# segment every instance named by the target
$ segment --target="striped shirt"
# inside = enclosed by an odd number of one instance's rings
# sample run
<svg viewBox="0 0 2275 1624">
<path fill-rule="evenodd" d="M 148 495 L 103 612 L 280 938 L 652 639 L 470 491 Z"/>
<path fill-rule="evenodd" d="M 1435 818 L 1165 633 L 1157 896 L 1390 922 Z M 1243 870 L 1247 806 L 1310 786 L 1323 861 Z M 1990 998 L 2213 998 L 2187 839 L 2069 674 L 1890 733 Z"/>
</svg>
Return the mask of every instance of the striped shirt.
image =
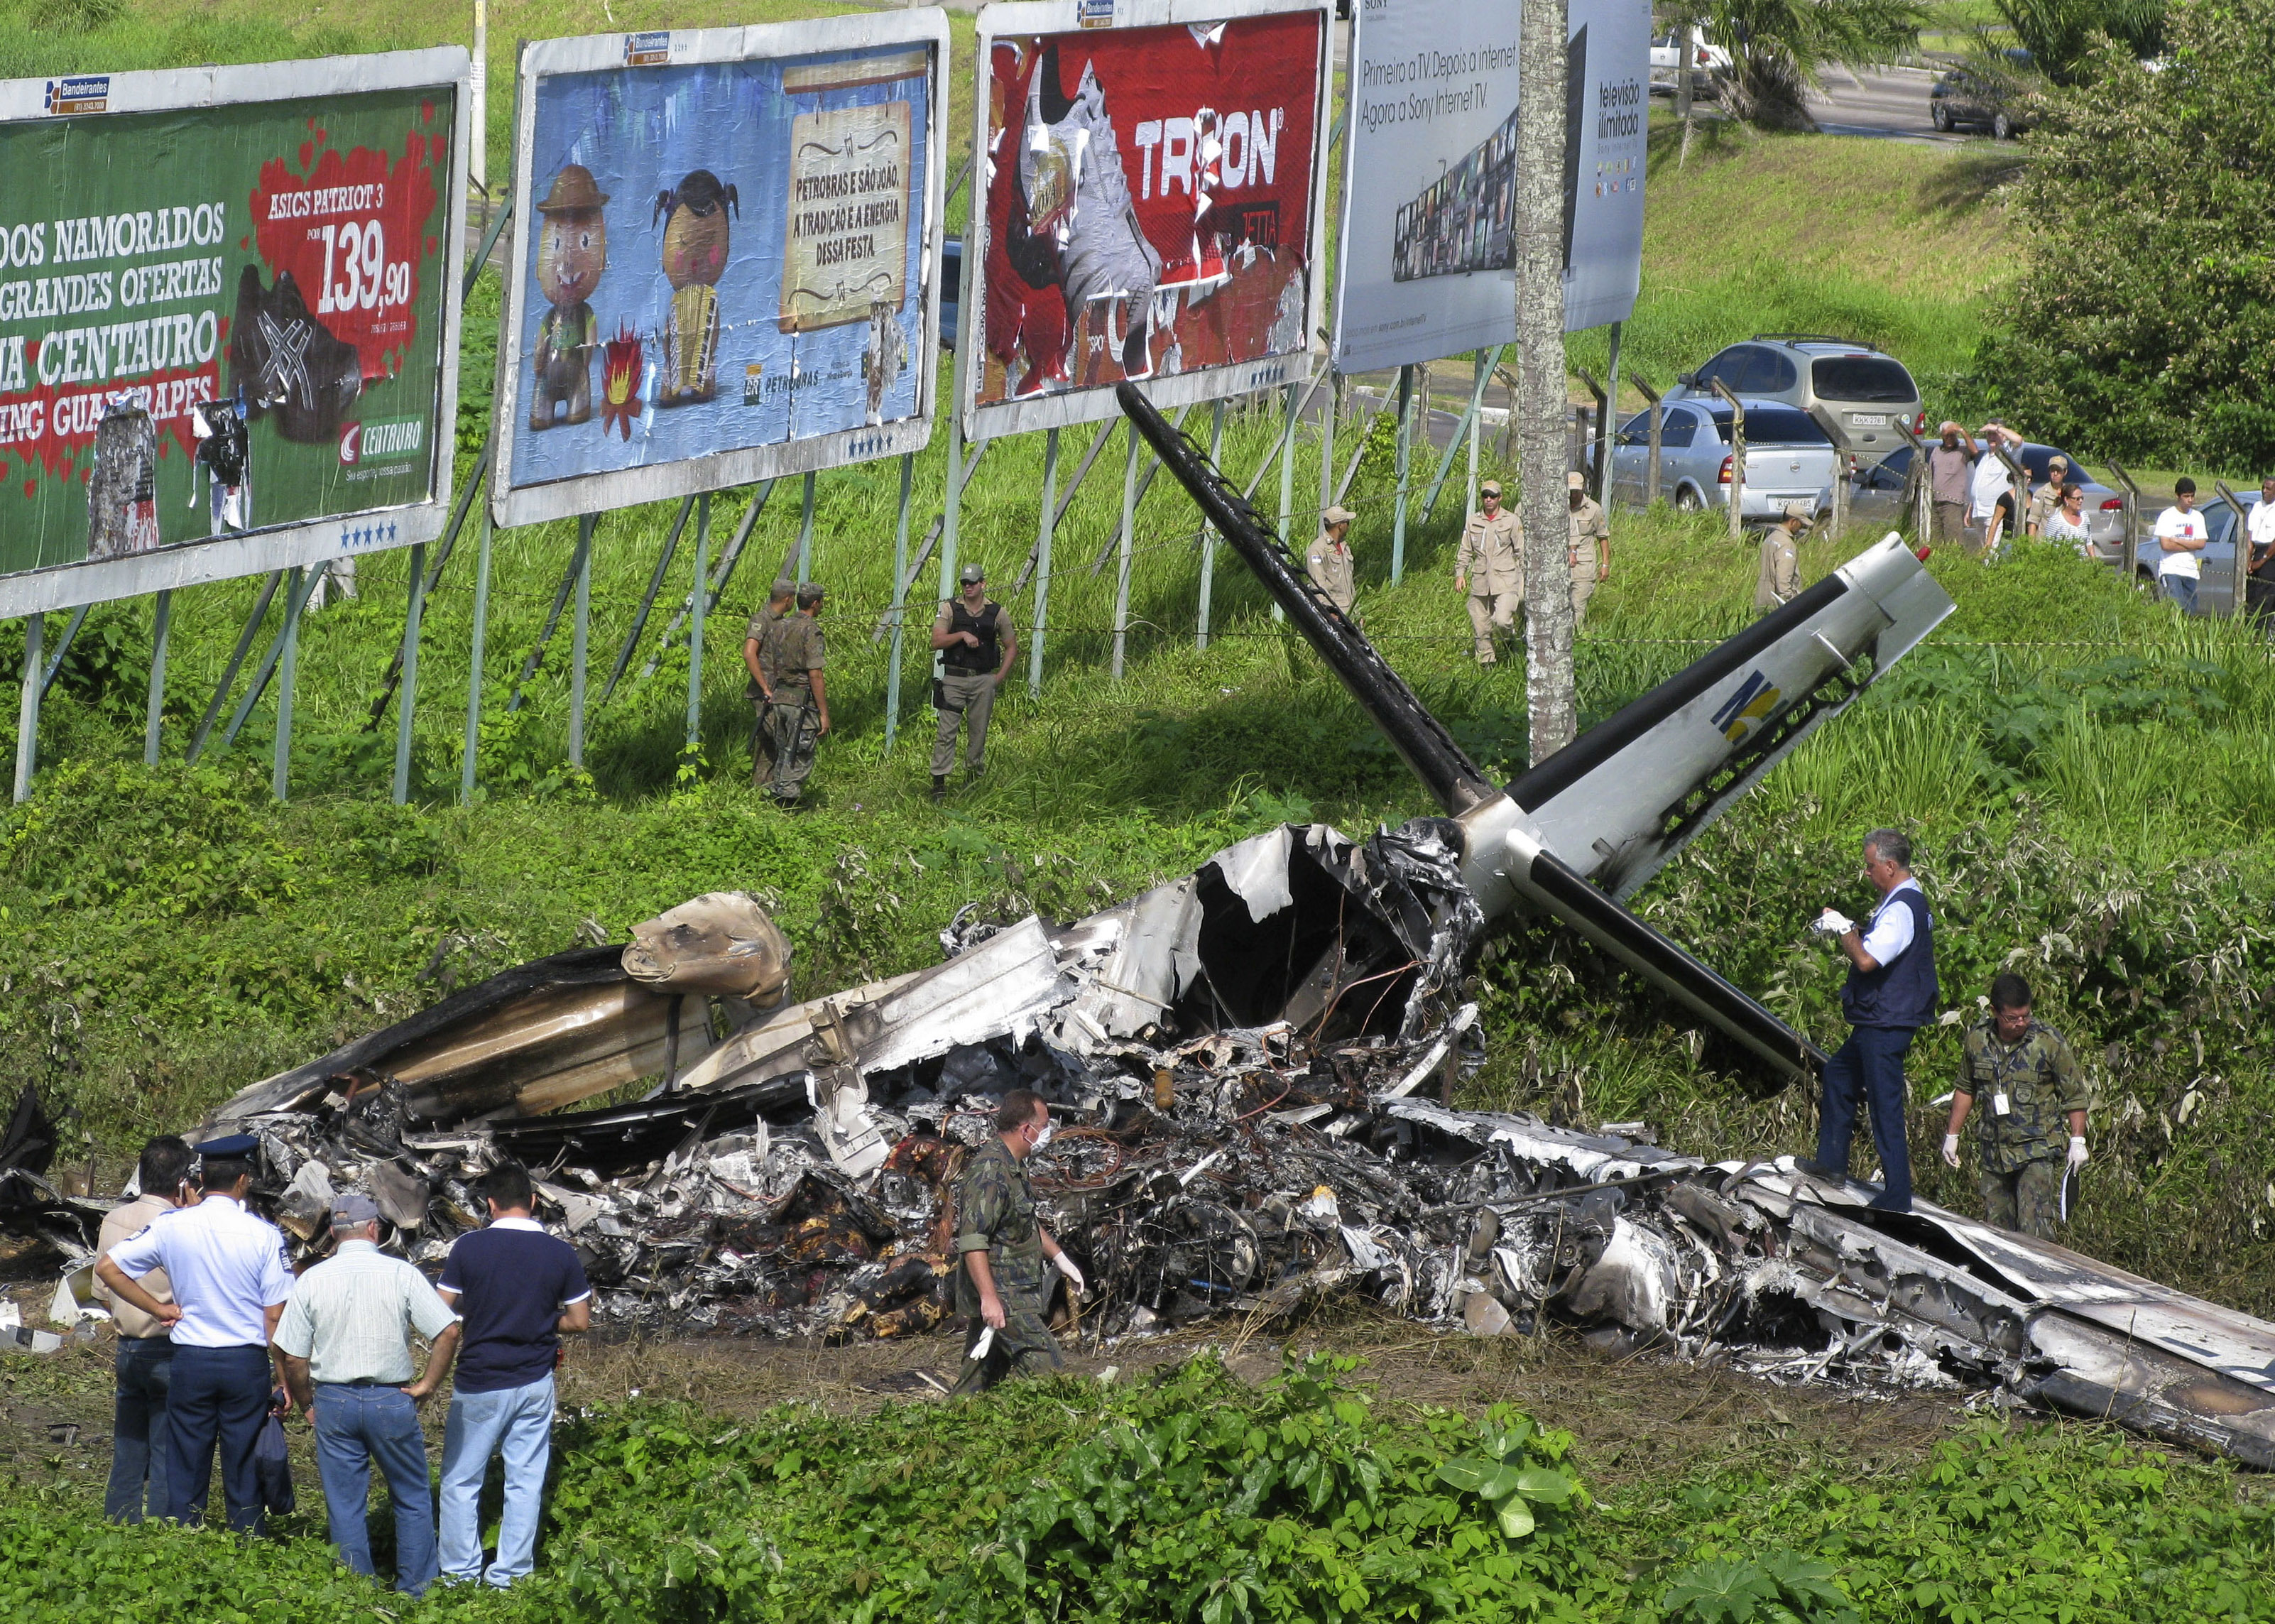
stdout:
<svg viewBox="0 0 2275 1624">
<path fill-rule="evenodd" d="M 336 1257 L 310 1269 L 295 1285 L 276 1333 L 275 1344 L 286 1354 L 308 1361 L 314 1382 L 337 1384 L 365 1382 L 407 1385 L 415 1372 L 408 1337 L 412 1328 L 430 1342 L 457 1319 L 419 1272 L 407 1262 L 382 1254 L 371 1240 L 350 1239 L 340 1241 Z"/>
</svg>

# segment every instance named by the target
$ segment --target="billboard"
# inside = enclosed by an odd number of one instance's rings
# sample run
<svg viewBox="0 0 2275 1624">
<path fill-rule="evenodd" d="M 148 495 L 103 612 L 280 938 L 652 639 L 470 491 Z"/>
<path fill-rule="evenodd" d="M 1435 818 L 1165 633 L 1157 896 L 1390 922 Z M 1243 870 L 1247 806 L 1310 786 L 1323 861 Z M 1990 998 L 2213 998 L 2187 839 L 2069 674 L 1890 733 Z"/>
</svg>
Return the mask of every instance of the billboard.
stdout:
<svg viewBox="0 0 2275 1624">
<path fill-rule="evenodd" d="M 10 617 L 421 541 L 439 533 L 450 495 L 457 364 L 466 52 L 451 49 L 238 67 L 88 75 L 0 84 L 0 613 Z"/>
<path fill-rule="evenodd" d="M 1513 340 L 1518 11 L 1441 0 L 1362 0 L 1354 22 L 1349 128 L 1344 146 L 1344 204 L 1334 328 L 1335 367 L 1344 373 L 1425 361 Z M 1650 14 L 1648 0 L 1572 0 L 1569 9 L 1562 255 L 1568 332 L 1625 320 L 1639 288 L 1646 137 Z"/>
<path fill-rule="evenodd" d="M 517 203 L 499 363 L 493 510 L 500 525 L 520 525 L 917 450 L 929 439 L 937 352 L 939 223 L 948 34 L 944 12 L 931 8 L 769 26 L 599 36 L 527 44 L 521 57 L 514 185 Z"/>
<path fill-rule="evenodd" d="M 1326 12 L 1270 0 L 1017 0 L 983 7 L 978 24 L 981 85 L 973 174 L 985 204 L 964 258 L 966 331 L 979 336 L 959 357 L 966 430 L 974 440 L 1112 416 L 1115 382 L 1145 379 L 1156 403 L 1168 407 L 1270 386 L 1309 375 L 1308 347 L 1319 307 L 1319 249 L 1323 230 Z"/>
</svg>

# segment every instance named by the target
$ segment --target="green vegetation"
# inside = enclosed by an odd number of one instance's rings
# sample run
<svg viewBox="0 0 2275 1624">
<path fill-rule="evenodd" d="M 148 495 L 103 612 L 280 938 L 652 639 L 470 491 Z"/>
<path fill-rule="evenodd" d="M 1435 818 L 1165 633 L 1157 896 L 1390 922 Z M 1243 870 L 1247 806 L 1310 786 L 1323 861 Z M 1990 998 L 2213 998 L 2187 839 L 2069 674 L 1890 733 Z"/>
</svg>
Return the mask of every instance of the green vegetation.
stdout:
<svg viewBox="0 0 2275 1624">
<path fill-rule="evenodd" d="M 2275 44 L 2275 7 L 2261 0 L 2230 5 L 2190 1 L 2173 7 L 2167 19 L 2169 64 L 2152 72 L 2120 46 L 2093 57 L 2076 87 L 2051 94 L 2023 196 L 2029 215 L 2060 224 L 2029 239 L 2025 273 L 2007 303 L 2011 319 L 1984 347 L 1978 362 L 1982 398 L 2028 424 L 2041 439 L 2070 436 L 2121 457 L 2199 464 L 2255 478 L 2275 459 L 2275 406 L 2270 406 L 2271 341 L 2275 341 L 2275 269 L 2239 235 L 2239 223 L 2264 217 L 2275 197 L 2269 177 L 2275 132 L 2258 65 Z"/>
<path fill-rule="evenodd" d="M 217 1533 L 88 1528 L 89 1491 L 26 1481 L 0 1489 L 0 1601 L 29 1623 L 165 1612 L 266 1624 L 384 1610 L 404 1620 L 606 1620 L 609 1624 L 727 1620 L 1320 1620 L 1408 1619 L 1632 1620 L 1634 1624 L 1954 1624 L 2275 1619 L 2275 1521 L 2264 1486 L 2086 1428 L 1968 1427 L 1914 1469 L 1858 1475 L 1829 1460 L 1786 1473 L 1757 1467 L 1689 1473 L 1591 1495 L 1567 1459 L 1571 1440 L 1503 1406 L 1477 1416 L 1387 1401 L 1352 1384 L 1352 1362 L 1313 1359 L 1251 1387 L 1207 1357 L 1117 1386 L 1070 1379 L 1016 1386 L 978 1403 L 894 1405 L 853 1418 L 789 1406 L 739 1424 L 689 1406 L 638 1402 L 580 1412 L 564 1424 L 538 1574 L 508 1594 L 388 1598 L 333 1566 L 318 1525 L 299 1518 L 298 1537 L 246 1547 Z"/>
</svg>

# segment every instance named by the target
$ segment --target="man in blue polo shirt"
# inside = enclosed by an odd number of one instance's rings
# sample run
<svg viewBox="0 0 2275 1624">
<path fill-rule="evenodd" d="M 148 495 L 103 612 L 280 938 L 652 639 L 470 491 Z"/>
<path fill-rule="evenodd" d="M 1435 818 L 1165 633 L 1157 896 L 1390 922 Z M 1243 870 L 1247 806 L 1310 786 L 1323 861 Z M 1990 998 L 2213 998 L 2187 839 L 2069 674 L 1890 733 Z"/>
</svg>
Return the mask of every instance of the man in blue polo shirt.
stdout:
<svg viewBox="0 0 2275 1624">
<path fill-rule="evenodd" d="M 525 1169 L 510 1162 L 494 1169 L 481 1181 L 491 1222 L 455 1242 L 438 1283 L 439 1295 L 461 1317 L 463 1338 L 446 1431 L 441 1476 L 440 1572 L 446 1580 L 482 1581 L 502 1589 L 532 1572 L 541 1492 L 548 1468 L 560 1334 L 589 1329 L 592 1293 L 572 1247 L 545 1232 L 532 1216 L 533 1188 Z M 492 1454 L 503 1454 L 505 1470 L 504 1504 L 495 1556 L 485 1571 L 478 1510 L 482 1484 Z"/>
<path fill-rule="evenodd" d="M 1899 831 L 1883 828 L 1870 832 L 1863 842 L 1864 873 L 1883 899 L 1862 931 L 1825 910 L 1826 926 L 1852 963 L 1841 993 L 1842 1010 L 1853 1031 L 1827 1064 L 1823 1076 L 1818 1152 L 1814 1161 L 1801 1164 L 1803 1170 L 1829 1179 L 1846 1180 L 1859 1105 L 1869 1100 L 1873 1138 L 1883 1170 L 1883 1191 L 1868 1204 L 1874 1209 L 1908 1212 L 1913 1200 L 1905 1118 L 1907 1087 L 1902 1063 L 1917 1029 L 1933 1019 L 1939 988 L 1934 963 L 1933 922 L 1922 890 L 1909 870 L 1910 842 Z"/>
</svg>

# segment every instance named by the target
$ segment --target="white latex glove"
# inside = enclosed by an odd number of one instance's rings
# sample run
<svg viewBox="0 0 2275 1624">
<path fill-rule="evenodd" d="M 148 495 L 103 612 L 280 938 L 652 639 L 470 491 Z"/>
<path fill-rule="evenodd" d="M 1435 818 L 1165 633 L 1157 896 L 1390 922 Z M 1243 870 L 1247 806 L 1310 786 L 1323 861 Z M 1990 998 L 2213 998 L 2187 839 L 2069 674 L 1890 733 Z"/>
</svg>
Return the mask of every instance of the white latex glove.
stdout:
<svg viewBox="0 0 2275 1624">
<path fill-rule="evenodd" d="M 1051 1258 L 1051 1263 L 1065 1278 L 1073 1292 L 1078 1296 L 1086 1290 L 1085 1278 L 1079 1268 L 1063 1250 Z"/>
<path fill-rule="evenodd" d="M 1845 934 L 1855 928 L 1854 921 L 1828 906 L 1810 926 L 1815 933 L 1822 935 L 1835 936 Z"/>
<path fill-rule="evenodd" d="M 1941 1154 L 1946 1164 L 1954 1169 L 1960 1167 L 1959 1138 L 1956 1134 L 1947 1134 L 1943 1137 Z"/>
<path fill-rule="evenodd" d="M 2074 1170 L 2085 1165 L 2090 1159 L 2086 1139 L 2081 1136 L 2073 1136 L 2069 1138 L 2067 1163 L 2068 1168 Z"/>
</svg>

